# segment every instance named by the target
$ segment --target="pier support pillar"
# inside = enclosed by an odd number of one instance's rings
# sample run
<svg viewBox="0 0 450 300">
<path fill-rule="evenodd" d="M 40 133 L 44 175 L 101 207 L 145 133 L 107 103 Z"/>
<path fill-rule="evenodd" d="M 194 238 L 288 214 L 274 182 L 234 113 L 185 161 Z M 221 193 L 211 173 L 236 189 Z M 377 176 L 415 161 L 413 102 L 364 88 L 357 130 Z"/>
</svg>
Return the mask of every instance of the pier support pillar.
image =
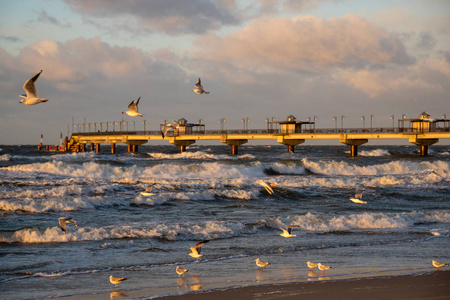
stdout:
<svg viewBox="0 0 450 300">
<path fill-rule="evenodd" d="M 410 138 L 409 141 L 410 142 L 419 146 L 420 146 L 420 156 L 427 156 L 428 154 L 428 147 L 438 142 L 440 140 L 438 139 L 418 139 L 417 136 L 414 136 Z"/>
<path fill-rule="evenodd" d="M 236 145 L 231 145 L 231 155 L 238 155 L 238 146 Z"/>
<path fill-rule="evenodd" d="M 181 153 L 182 153 L 186 151 L 186 145 L 179 145 L 180 154 Z"/>
<path fill-rule="evenodd" d="M 132 152 L 132 145 L 130 144 L 127 145 L 127 150 L 128 152 Z"/>
<path fill-rule="evenodd" d="M 427 156 L 428 154 L 428 146 L 426 145 L 420 145 L 420 156 Z"/>
<path fill-rule="evenodd" d="M 134 153 L 135 152 L 138 152 L 138 145 L 133 145 L 132 149 Z"/>
<path fill-rule="evenodd" d="M 351 145 L 350 148 L 351 146 L 350 150 L 351 148 L 351 156 L 354 157 L 358 155 L 358 146 L 356 145 Z"/>
<path fill-rule="evenodd" d="M 87 144 L 83 143 L 81 145 L 81 152 L 86 152 L 86 145 Z"/>
<path fill-rule="evenodd" d="M 94 151 L 95 147 L 95 143 L 91 143 L 90 146 L 90 151 Z"/>
<path fill-rule="evenodd" d="M 340 142 L 351 147 L 350 150 L 351 155 L 352 157 L 356 157 L 358 154 L 358 146 L 362 145 L 368 142 L 368 140 L 366 139 L 348 139 L 346 138 L 348 137 L 344 136 L 340 138 Z"/>
<path fill-rule="evenodd" d="M 98 155 L 100 152 L 100 143 L 98 143 L 94 146 L 96 146 L 96 149 L 95 150 Z"/>
<path fill-rule="evenodd" d="M 287 145 L 287 149 L 289 153 L 290 152 L 294 153 L 295 151 L 295 146 L 293 145 Z"/>
<path fill-rule="evenodd" d="M 246 139 L 238 140 L 234 140 L 223 138 L 221 141 L 221 142 L 230 146 L 231 146 L 231 155 L 237 155 L 238 153 L 238 146 L 239 146 L 248 142 L 248 140 Z"/>
<path fill-rule="evenodd" d="M 81 144 L 76 144 L 76 152 L 81 152 Z"/>
<path fill-rule="evenodd" d="M 115 144 L 116 143 L 111 143 L 111 154 L 115 154 L 116 153 Z"/>
<path fill-rule="evenodd" d="M 170 143 L 175 145 L 178 146 L 179 146 L 180 153 L 183 153 L 185 150 L 186 152 L 186 146 L 188 146 L 196 142 L 194 141 L 196 140 L 177 140 L 176 137 L 169 137 L 169 139 Z"/>
</svg>

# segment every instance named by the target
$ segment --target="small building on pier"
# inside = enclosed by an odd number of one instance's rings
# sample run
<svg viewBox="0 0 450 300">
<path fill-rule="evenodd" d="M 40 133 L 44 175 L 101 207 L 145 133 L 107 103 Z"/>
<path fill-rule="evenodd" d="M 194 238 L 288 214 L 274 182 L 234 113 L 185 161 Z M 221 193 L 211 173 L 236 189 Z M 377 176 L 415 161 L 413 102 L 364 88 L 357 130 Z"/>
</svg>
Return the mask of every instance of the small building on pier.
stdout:
<svg viewBox="0 0 450 300">
<path fill-rule="evenodd" d="M 442 119 L 437 119 L 431 118 L 430 114 L 426 112 L 423 112 L 418 115 L 418 118 L 410 119 L 403 118 L 398 120 L 399 122 L 399 132 L 413 132 L 417 133 L 432 132 L 436 132 L 439 125 L 439 123 L 443 123 L 443 128 L 448 130 L 449 121 L 444 115 Z M 405 122 L 410 122 L 410 126 L 405 128 Z"/>
<path fill-rule="evenodd" d="M 178 125 L 177 127 L 173 127 L 173 136 L 175 136 L 187 134 L 204 134 L 205 132 L 205 124 L 203 124 L 203 120 L 200 120 L 196 123 L 188 123 L 188 121 L 184 118 L 182 118 L 177 121 Z M 166 122 L 162 124 L 160 124 L 161 131 L 163 129 L 166 124 L 169 124 Z"/>
<path fill-rule="evenodd" d="M 270 122 L 271 124 L 275 123 L 280 124 L 280 133 L 283 134 L 301 133 L 305 131 L 302 128 L 302 126 L 308 124 L 315 124 L 315 122 L 307 121 L 308 122 L 301 121 L 297 121 L 295 116 L 291 115 L 289 115 L 286 119 L 285 121 L 278 121 Z"/>
</svg>

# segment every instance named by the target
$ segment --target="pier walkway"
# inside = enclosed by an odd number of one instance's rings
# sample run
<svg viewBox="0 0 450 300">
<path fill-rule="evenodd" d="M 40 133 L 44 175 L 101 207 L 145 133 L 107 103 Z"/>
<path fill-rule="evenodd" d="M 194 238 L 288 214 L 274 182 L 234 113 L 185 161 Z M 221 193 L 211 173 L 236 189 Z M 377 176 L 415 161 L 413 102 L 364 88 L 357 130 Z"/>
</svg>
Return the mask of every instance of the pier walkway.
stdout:
<svg viewBox="0 0 450 300">
<path fill-rule="evenodd" d="M 100 152 L 100 145 L 106 143 L 111 145 L 111 153 L 115 153 L 115 146 L 118 142 L 127 144 L 129 153 L 138 151 L 138 146 L 151 141 L 161 141 L 166 140 L 179 147 L 181 153 L 185 151 L 186 147 L 198 141 L 211 140 L 216 140 L 231 146 L 231 155 L 238 155 L 238 146 L 253 140 L 274 140 L 281 144 L 286 145 L 289 151 L 294 151 L 294 147 L 308 140 L 337 140 L 341 143 L 350 146 L 351 156 L 357 156 L 358 146 L 366 143 L 370 140 L 391 139 L 404 139 L 420 147 L 420 155 L 426 156 L 428 152 L 428 147 L 436 143 L 441 139 L 450 139 L 450 127 L 435 128 L 431 131 L 418 128 L 392 128 L 375 128 L 369 129 L 365 128 L 323 129 L 307 129 L 297 126 L 291 128 L 281 125 L 279 129 L 254 129 L 240 130 L 236 129 L 224 130 L 201 130 L 193 131 L 176 129 L 168 132 L 164 139 L 160 131 L 130 131 L 84 132 L 73 133 L 70 139 L 66 138 L 64 151 L 86 151 L 86 144 L 91 144 L 91 151 Z"/>
</svg>

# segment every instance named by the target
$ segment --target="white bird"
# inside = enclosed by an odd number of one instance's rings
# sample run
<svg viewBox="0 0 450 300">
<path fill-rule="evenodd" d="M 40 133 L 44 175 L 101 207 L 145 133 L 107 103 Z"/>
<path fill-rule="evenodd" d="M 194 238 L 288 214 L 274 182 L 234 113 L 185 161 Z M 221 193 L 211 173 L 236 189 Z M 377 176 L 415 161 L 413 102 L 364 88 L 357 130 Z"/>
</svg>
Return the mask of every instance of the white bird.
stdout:
<svg viewBox="0 0 450 300">
<path fill-rule="evenodd" d="M 205 240 L 205 241 L 200 242 L 195 245 L 196 246 L 190 247 L 191 253 L 189 253 L 190 256 L 197 259 L 198 260 L 204 255 L 200 254 L 201 252 L 201 248 L 205 243 L 209 242 L 209 240 Z"/>
<path fill-rule="evenodd" d="M 360 193 L 355 194 L 355 196 L 353 197 L 351 197 L 348 199 L 355 203 L 364 204 L 368 203 L 366 201 L 362 201 L 362 196 L 364 192 L 364 188 Z"/>
<path fill-rule="evenodd" d="M 266 182 L 260 181 L 259 184 L 265 188 L 267 192 L 271 195 L 274 194 L 274 191 L 271 185 L 267 184 Z M 273 186 L 275 186 L 274 184 Z"/>
<path fill-rule="evenodd" d="M 23 98 L 20 102 L 26 105 L 35 105 L 42 102 L 47 102 L 49 98 L 39 98 L 38 94 L 35 87 L 35 82 L 38 78 L 42 72 L 42 70 L 38 72 L 25 82 L 23 88 L 27 94 L 23 94 L 19 95 Z"/>
<path fill-rule="evenodd" d="M 317 264 L 317 265 L 319 269 L 319 270 L 324 271 L 335 268 L 333 267 L 324 265 L 320 263 Z"/>
<path fill-rule="evenodd" d="M 293 235 L 291 234 L 292 228 L 296 227 L 298 226 L 294 226 L 290 225 L 292 226 L 287 226 L 287 228 L 286 229 L 282 228 L 280 228 L 283 232 L 279 235 L 286 238 L 292 237 L 294 237 L 297 235 Z"/>
<path fill-rule="evenodd" d="M 434 260 L 432 260 L 432 265 L 438 269 L 441 267 L 446 266 L 448 266 L 448 264 L 438 262 Z"/>
<path fill-rule="evenodd" d="M 265 267 L 269 265 L 272 265 L 272 263 L 262 261 L 258 258 L 253 261 L 255 261 L 257 266 L 261 268 Z"/>
<path fill-rule="evenodd" d="M 181 275 L 183 275 L 183 277 L 186 275 L 184 274 L 189 272 L 189 270 L 182 268 L 178 266 L 176 267 L 176 271 L 180 278 Z"/>
<path fill-rule="evenodd" d="M 146 190 L 140 193 L 141 194 L 144 196 L 152 196 L 155 194 L 151 193 L 151 191 L 153 187 L 154 186 L 149 186 L 151 187 L 147 187 Z"/>
<path fill-rule="evenodd" d="M 129 278 L 125 278 L 115 277 L 111 275 L 110 276 L 110 282 L 116 286 L 114 287 L 117 287 L 119 283 L 120 283 L 128 279 Z"/>
<path fill-rule="evenodd" d="M 179 124 L 175 121 L 173 119 L 173 123 L 169 124 L 165 124 L 161 132 L 163 140 L 166 134 L 170 129 L 174 129 L 174 128 L 178 129 L 179 128 Z"/>
<path fill-rule="evenodd" d="M 143 114 L 139 113 L 138 110 L 138 105 L 141 97 L 138 98 L 138 99 L 131 102 L 128 107 L 129 111 L 126 111 L 126 114 L 132 117 L 136 117 L 138 116 L 143 117 Z"/>
<path fill-rule="evenodd" d="M 61 229 L 65 234 L 66 232 L 66 223 L 73 223 L 77 228 L 77 223 L 69 216 L 65 216 L 67 217 L 60 217 L 59 220 L 59 224 Z"/>
<path fill-rule="evenodd" d="M 195 84 L 195 86 L 196 88 L 192 90 L 197 94 L 209 94 L 209 92 L 204 91 L 203 86 L 201 84 L 201 80 L 199 77 L 198 80 Z"/>
<path fill-rule="evenodd" d="M 318 263 L 313 263 L 309 261 L 307 261 L 307 266 L 312 269 L 313 269 L 318 266 Z"/>
</svg>

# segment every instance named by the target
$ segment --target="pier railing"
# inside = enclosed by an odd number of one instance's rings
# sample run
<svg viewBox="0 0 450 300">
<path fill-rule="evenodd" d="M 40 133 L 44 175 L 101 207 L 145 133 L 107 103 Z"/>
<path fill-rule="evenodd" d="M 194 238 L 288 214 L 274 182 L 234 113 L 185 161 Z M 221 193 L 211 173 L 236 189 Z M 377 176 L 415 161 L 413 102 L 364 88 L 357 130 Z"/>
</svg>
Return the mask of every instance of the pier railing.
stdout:
<svg viewBox="0 0 450 300">
<path fill-rule="evenodd" d="M 226 134 L 283 134 L 304 133 L 325 134 L 348 133 L 423 133 L 424 131 L 416 128 L 409 128 L 378 127 L 374 128 L 328 128 L 302 129 L 301 131 L 289 132 L 283 132 L 279 129 L 226 129 L 192 131 L 192 133 L 183 133 L 183 135 L 203 135 Z M 116 135 L 161 135 L 161 131 L 149 130 L 124 130 L 120 131 L 108 131 L 86 132 L 75 132 L 71 135 L 95 136 Z M 432 131 L 425 131 L 427 132 L 450 132 L 450 127 L 439 127 Z M 166 136 L 178 136 L 178 130 L 167 132 Z"/>
</svg>

